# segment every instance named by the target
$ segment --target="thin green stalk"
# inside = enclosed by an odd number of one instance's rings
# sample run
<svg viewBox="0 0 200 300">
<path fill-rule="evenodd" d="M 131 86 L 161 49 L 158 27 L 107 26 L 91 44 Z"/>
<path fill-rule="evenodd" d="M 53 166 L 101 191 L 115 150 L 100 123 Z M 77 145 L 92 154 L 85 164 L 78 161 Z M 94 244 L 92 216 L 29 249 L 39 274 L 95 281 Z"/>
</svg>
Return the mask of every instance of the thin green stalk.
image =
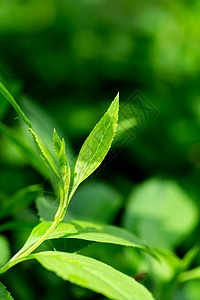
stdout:
<svg viewBox="0 0 200 300">
<path fill-rule="evenodd" d="M 17 257 L 20 258 L 24 257 L 26 256 L 32 252 L 41 245 L 52 232 L 57 226 L 60 221 L 59 219 L 55 219 L 51 226 L 50 227 L 42 237 L 34 244 L 26 251 L 19 256 Z"/>
<path fill-rule="evenodd" d="M 0 274 L 3 274 L 4 273 L 11 268 L 17 264 L 24 261 L 29 260 L 29 258 L 27 257 L 22 257 L 24 258 L 19 258 L 14 261 L 10 262 L 12 261 L 10 261 L 5 265 L 1 268 L 0 269 Z"/>
<path fill-rule="evenodd" d="M 25 260 L 27 256 L 40 246 L 47 238 L 53 231 L 57 226 L 63 219 L 68 205 L 68 199 L 67 195 L 63 195 L 63 191 L 64 190 L 60 189 L 60 204 L 56 214 L 54 218 L 54 221 L 50 227 L 40 239 L 34 244 L 29 248 L 25 247 L 22 247 L 20 251 L 15 254 L 5 266 L 0 269 L 0 274 L 5 272 L 12 267 L 18 263 Z"/>
</svg>

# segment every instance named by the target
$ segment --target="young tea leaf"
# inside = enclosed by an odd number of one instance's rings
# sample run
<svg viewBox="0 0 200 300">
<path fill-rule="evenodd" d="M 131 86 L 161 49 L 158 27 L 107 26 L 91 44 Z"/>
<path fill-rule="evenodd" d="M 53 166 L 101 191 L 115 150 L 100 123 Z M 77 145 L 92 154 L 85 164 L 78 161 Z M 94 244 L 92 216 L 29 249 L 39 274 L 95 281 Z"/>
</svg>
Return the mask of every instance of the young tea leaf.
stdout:
<svg viewBox="0 0 200 300">
<path fill-rule="evenodd" d="M 13 300 L 13 299 L 8 291 L 7 291 L 5 286 L 0 282 L 0 299 L 3 300 Z"/>
<path fill-rule="evenodd" d="M 71 197 L 81 182 L 85 180 L 88 176 L 96 170 L 101 163 L 105 157 L 110 148 L 112 141 L 114 137 L 117 125 L 118 120 L 119 102 L 119 93 L 117 95 L 107 111 L 99 122 L 94 128 L 84 143 L 80 151 L 75 165 L 74 174 L 74 179 L 73 186 L 70 197 Z"/>
<path fill-rule="evenodd" d="M 126 275 L 103 263 L 91 258 L 76 254 L 67 253 L 59 252 L 50 252 L 42 252 L 35 254 L 31 255 L 31 257 L 36 259 L 47 269 L 54 272 L 59 276 L 64 279 L 81 286 L 102 294 L 107 297 L 111 299 L 120 300 L 152 300 L 154 299 L 150 292 L 142 285 L 132 278 Z"/>
</svg>

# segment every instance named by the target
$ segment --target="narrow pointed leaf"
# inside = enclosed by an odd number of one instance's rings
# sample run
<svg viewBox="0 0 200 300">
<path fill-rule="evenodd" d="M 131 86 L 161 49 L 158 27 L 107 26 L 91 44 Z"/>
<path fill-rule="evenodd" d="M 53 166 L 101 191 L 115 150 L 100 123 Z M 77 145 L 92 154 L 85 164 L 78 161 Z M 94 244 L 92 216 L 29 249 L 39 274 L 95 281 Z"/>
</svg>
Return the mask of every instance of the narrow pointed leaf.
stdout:
<svg viewBox="0 0 200 300">
<path fill-rule="evenodd" d="M 20 117 L 23 122 L 30 128 L 32 127 L 31 123 L 30 122 L 21 109 L 13 97 L 3 84 L 0 81 L 0 92 L 7 100 L 13 107 L 16 111 Z"/>
<path fill-rule="evenodd" d="M 42 252 L 35 254 L 31 255 L 31 257 L 35 258 L 47 269 L 56 273 L 60 277 L 73 283 L 92 290 L 105 296 L 111 299 L 120 300 L 153 300 L 153 297 L 148 290 L 134 279 L 124 274 L 105 264 L 94 259 L 76 254 L 67 253 L 59 252 L 50 252 Z"/>
<path fill-rule="evenodd" d="M 13 299 L 8 291 L 7 291 L 5 286 L 0 282 L 0 299 L 3 300 L 13 300 Z"/>
<path fill-rule="evenodd" d="M 58 168 L 53 157 L 51 153 L 44 143 L 34 131 L 32 128 L 29 128 L 29 130 L 31 133 L 33 137 L 34 142 L 37 150 L 40 156 L 43 160 L 46 165 L 57 177 L 57 178 L 61 178 L 60 177 L 59 173 Z"/>
<path fill-rule="evenodd" d="M 29 127 L 29 131 L 30 131 L 33 137 L 34 142 L 37 150 L 40 156 L 43 160 L 48 168 L 58 177 L 56 178 L 60 178 L 58 169 L 53 157 L 50 151 L 49 150 L 36 133 L 33 129 L 32 126 L 31 122 L 29 120 L 23 112 L 20 107 L 17 103 L 13 97 L 1 82 L 0 83 L 0 92 L 13 107 L 15 109 L 19 116 L 22 121 Z"/>
<path fill-rule="evenodd" d="M 119 93 L 117 95 L 107 111 L 99 122 L 94 128 L 84 143 L 80 151 L 75 165 L 74 176 L 73 188 L 71 193 L 71 197 L 75 191 L 80 183 L 85 180 L 88 176 L 96 170 L 103 160 L 109 150 L 114 137 L 117 125 L 118 120 L 119 100 Z"/>
<path fill-rule="evenodd" d="M 110 225 L 105 225 L 97 224 L 90 222 L 74 220 L 74 221 L 67 223 L 62 223 L 58 224 L 57 228 L 46 238 L 48 239 L 65 238 L 72 238 L 103 243 L 107 243 L 119 245 L 139 248 L 145 251 L 151 255 L 151 249 L 144 244 L 139 238 L 130 232 L 122 228 Z M 34 228 L 31 233 L 24 247 L 27 248 L 39 240 L 42 235 L 50 228 L 52 222 L 42 222 Z"/>
</svg>

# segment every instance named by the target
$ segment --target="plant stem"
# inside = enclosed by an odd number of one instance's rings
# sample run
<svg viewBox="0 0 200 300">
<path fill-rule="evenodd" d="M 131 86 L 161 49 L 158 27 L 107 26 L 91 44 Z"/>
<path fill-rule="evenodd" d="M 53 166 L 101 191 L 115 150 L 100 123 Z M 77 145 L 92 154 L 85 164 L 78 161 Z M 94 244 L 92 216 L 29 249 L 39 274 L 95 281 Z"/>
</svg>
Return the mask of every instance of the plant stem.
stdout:
<svg viewBox="0 0 200 300">
<path fill-rule="evenodd" d="M 14 256 L 10 261 L 11 262 L 15 260 L 17 258 L 21 258 L 26 256 L 32 252 L 42 244 L 51 233 L 57 226 L 60 221 L 59 219 L 55 219 L 51 226 L 50 227 L 40 239 L 34 244 L 24 252 L 24 250 L 22 253 L 18 252 L 18 255 Z"/>
<path fill-rule="evenodd" d="M 26 260 L 26 256 L 30 254 L 31 253 L 42 244 L 57 226 L 63 219 L 68 205 L 67 196 L 68 195 L 63 195 L 63 191 L 61 189 L 60 194 L 60 204 L 56 214 L 54 218 L 54 220 L 51 226 L 39 240 L 29 248 L 23 247 L 22 247 L 20 251 L 14 255 L 6 265 L 0 269 L 0 274 L 5 272 L 12 267 L 18 263 L 22 261 Z"/>
<path fill-rule="evenodd" d="M 10 262 L 12 261 L 10 261 L 5 265 L 1 268 L 0 269 L 0 274 L 3 274 L 4 273 L 11 268 L 17 264 L 23 261 L 29 260 L 29 258 L 27 257 L 23 257 L 25 258 L 19 258 L 14 261 Z"/>
</svg>

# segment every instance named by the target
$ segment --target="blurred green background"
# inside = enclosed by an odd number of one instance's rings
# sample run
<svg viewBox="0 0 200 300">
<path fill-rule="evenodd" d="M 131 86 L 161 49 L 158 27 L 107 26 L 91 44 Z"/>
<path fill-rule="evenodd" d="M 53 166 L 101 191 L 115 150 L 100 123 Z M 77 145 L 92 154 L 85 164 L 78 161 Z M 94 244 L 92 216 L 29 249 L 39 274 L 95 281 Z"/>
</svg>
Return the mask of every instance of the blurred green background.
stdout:
<svg viewBox="0 0 200 300">
<path fill-rule="evenodd" d="M 66 218 L 84 218 L 125 227 L 143 238 L 149 245 L 170 250 L 182 258 L 188 250 L 195 245 L 199 246 L 200 164 L 200 2 L 196 0 L 183 1 L 81 0 L 0 0 L 0 79 L 10 90 L 34 124 L 35 128 L 47 144 L 51 147 L 52 129 L 56 127 L 59 133 L 66 138 L 67 151 L 72 163 L 84 140 L 105 111 L 119 90 L 120 94 L 121 115 L 116 140 L 100 169 L 80 187 L 71 204 L 69 213 Z M 9 258 L 9 247 L 12 253 L 19 249 L 33 227 L 40 218 L 51 220 L 56 204 L 49 182 L 48 173 L 35 153 L 31 139 L 21 122 L 15 120 L 16 114 L 1 96 L 0 101 L 0 214 L 1 222 L 0 229 L 1 265 Z M 101 296 L 63 281 L 33 262 L 29 262 L 18 266 L 3 277 L 3 281 L 16 300 L 53 299 L 105 299 Z M 144 284 L 161 300 L 164 288 L 171 275 L 170 268 L 159 266 L 135 251 L 114 246 L 92 244 L 83 245 L 82 253 L 97 258 L 132 276 L 141 272 L 147 272 Z M 200 282 L 196 280 L 180 285 L 173 294 L 173 300 L 200 300 Z M 194 261 L 194 267 L 199 265 L 200 257 Z M 46 243 L 45 248 L 53 246 Z M 41 188 L 45 191 L 41 197 Z M 66 247 L 61 243 L 58 247 Z"/>
</svg>

